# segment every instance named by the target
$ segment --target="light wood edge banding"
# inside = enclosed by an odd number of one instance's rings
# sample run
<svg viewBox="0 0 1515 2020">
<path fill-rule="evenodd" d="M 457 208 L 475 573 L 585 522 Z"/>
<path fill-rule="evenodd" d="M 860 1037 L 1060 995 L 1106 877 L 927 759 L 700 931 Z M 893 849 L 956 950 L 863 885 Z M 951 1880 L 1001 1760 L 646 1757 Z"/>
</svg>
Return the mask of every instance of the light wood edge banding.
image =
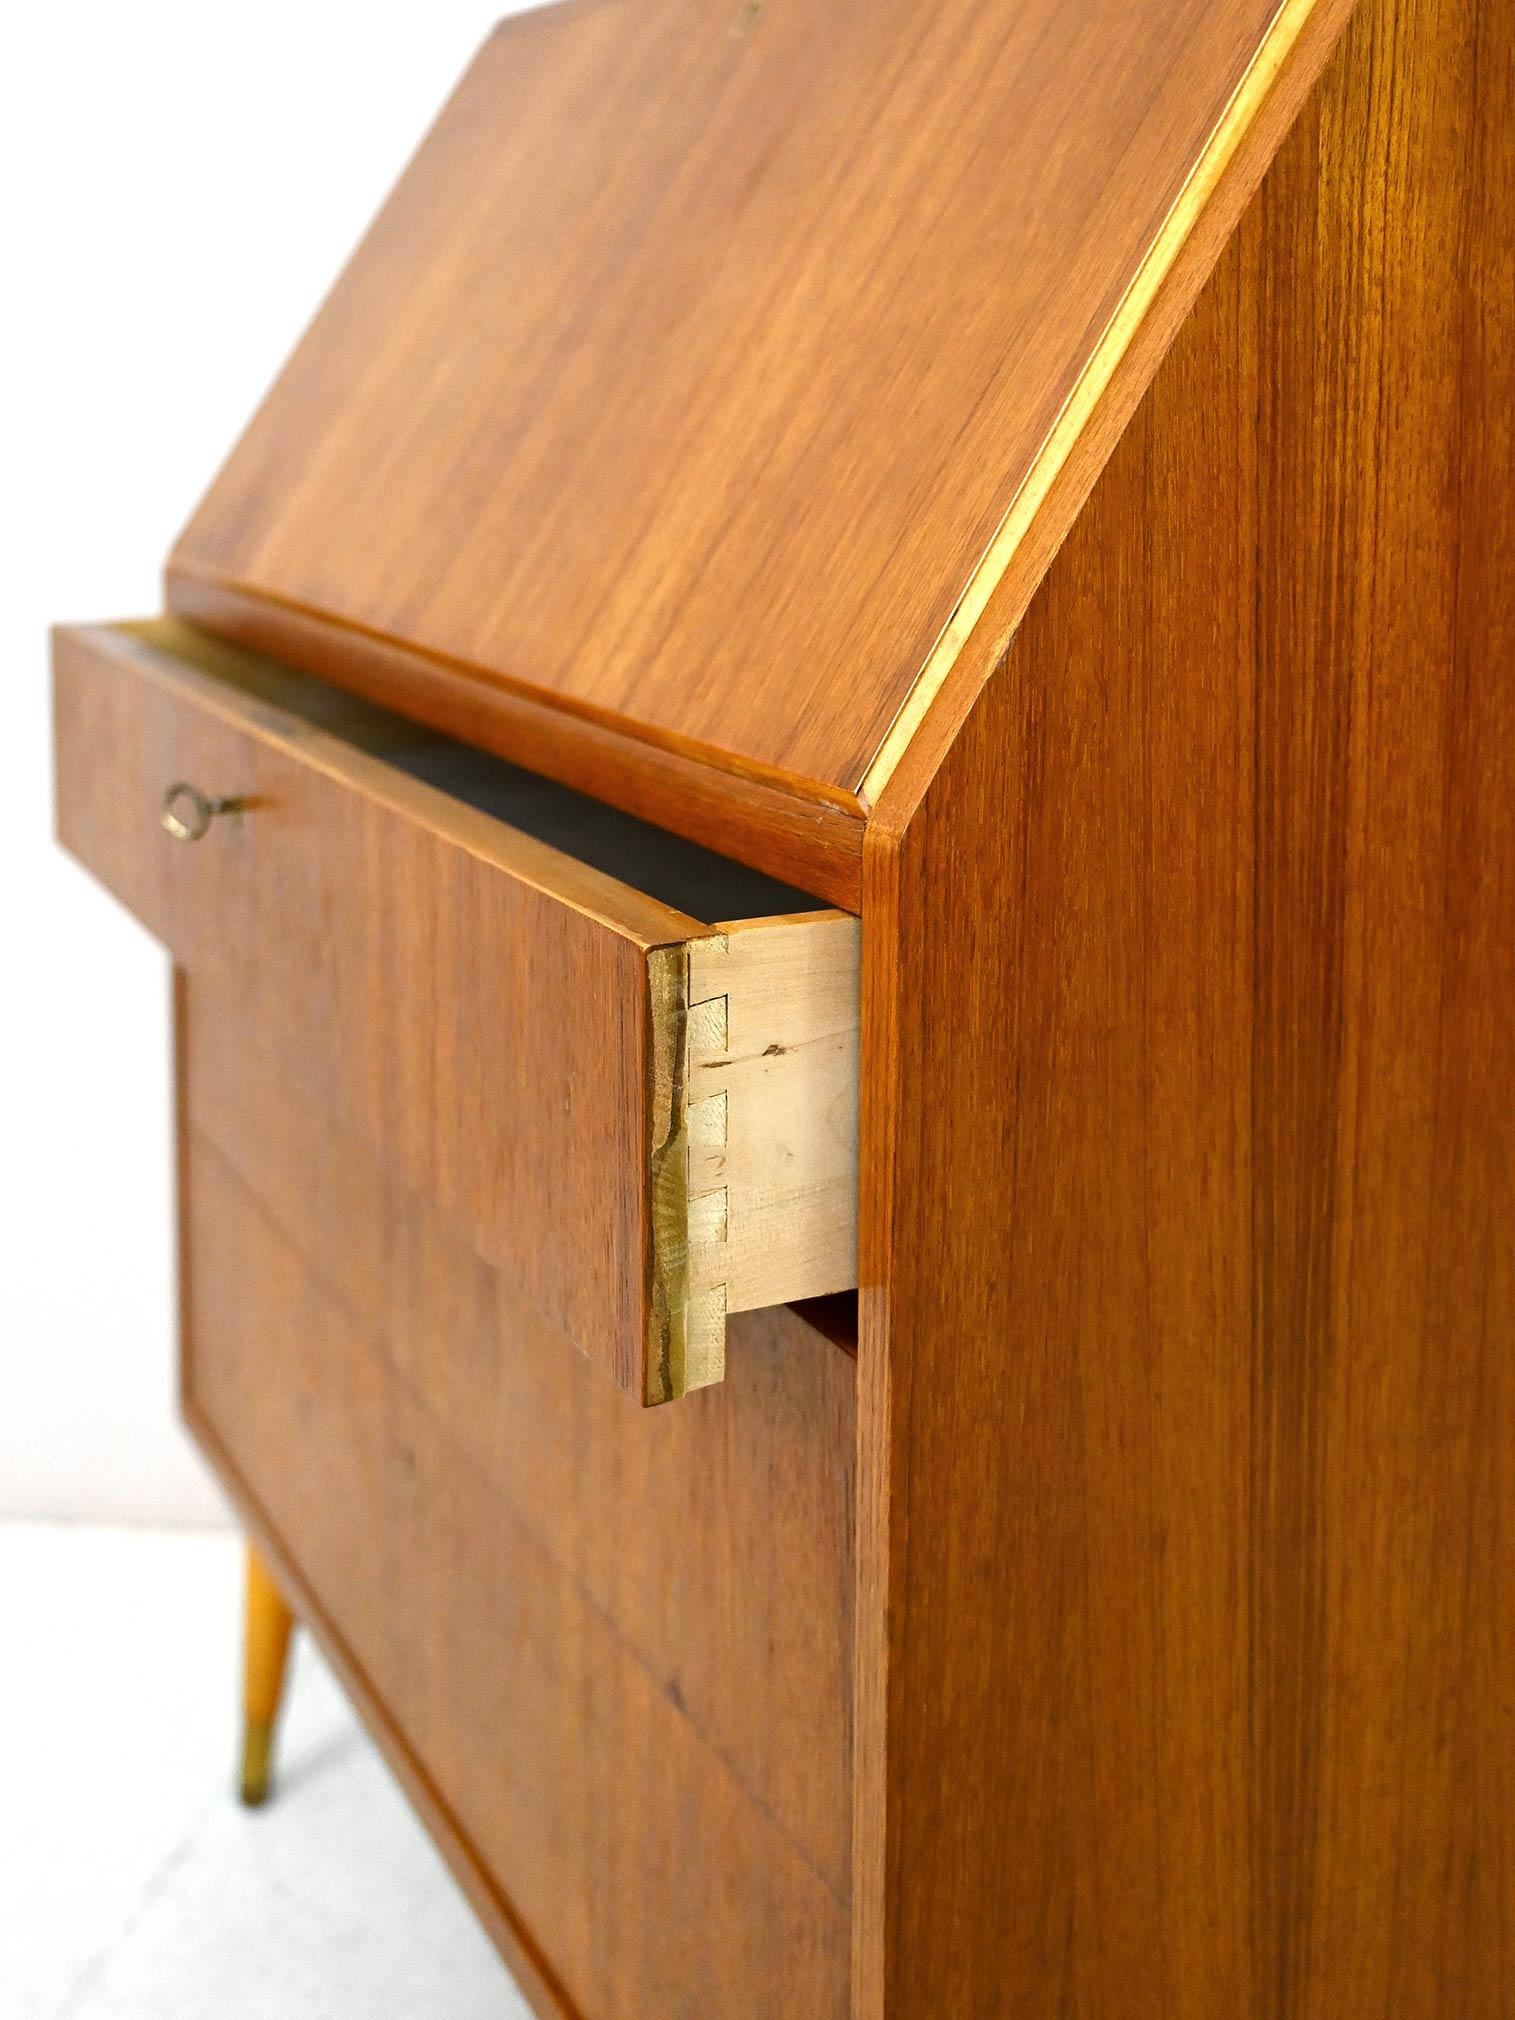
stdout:
<svg viewBox="0 0 1515 2020">
<path fill-rule="evenodd" d="M 1081 371 L 952 614 L 894 716 L 863 777 L 859 798 L 868 810 L 876 806 L 1043 509 L 1072 450 L 1091 423 L 1145 319 L 1158 300 L 1186 242 L 1231 165 L 1317 7 L 1319 0 L 1282 0 L 1265 33 L 1095 347 Z"/>
</svg>

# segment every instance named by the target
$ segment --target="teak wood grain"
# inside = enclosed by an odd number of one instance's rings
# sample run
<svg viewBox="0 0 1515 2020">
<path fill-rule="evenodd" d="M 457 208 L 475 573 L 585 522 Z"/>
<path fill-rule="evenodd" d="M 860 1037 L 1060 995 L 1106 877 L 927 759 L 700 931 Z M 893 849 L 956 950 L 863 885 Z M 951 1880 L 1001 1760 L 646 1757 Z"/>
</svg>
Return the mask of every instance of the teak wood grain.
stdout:
<svg viewBox="0 0 1515 2020">
<path fill-rule="evenodd" d="M 217 636 L 262 651 L 354 691 L 379 697 L 384 704 L 474 745 L 499 751 L 517 762 L 631 813 L 752 864 L 819 898 L 856 913 L 860 906 L 864 822 L 857 808 L 799 796 L 783 785 L 710 765 L 691 753 L 652 744 L 628 729 L 574 715 L 529 694 L 462 676 L 457 669 L 404 647 L 353 635 L 305 614 L 235 596 L 218 585 L 174 574 L 169 591 L 171 607 Z"/>
<path fill-rule="evenodd" d="M 181 540 L 168 570 L 174 609 L 325 678 L 322 721 L 291 721 L 234 652 L 178 625 L 63 634 L 57 658 L 61 830 L 177 952 L 185 1411 L 286 1589 L 309 1620 L 546 2020 L 1515 2020 L 1515 445 L 1515 36 L 1488 0 L 943 0 L 834 4 L 581 0 L 493 36 Z M 531 839 L 331 731 L 355 690 L 863 914 L 687 908 Z M 162 787 L 197 771 L 253 807 L 189 852 L 157 832 Z M 836 1283 L 861 1283 L 858 1303 L 733 1317 Z M 671 1411 L 633 1407 L 726 1373 Z"/>
<path fill-rule="evenodd" d="M 421 1192 L 445 1204 L 484 1256 L 513 1270 L 543 1313 L 643 1401 L 663 1403 L 722 1376 L 726 1312 L 849 1288 L 856 1283 L 857 921 L 832 913 L 731 927 L 749 956 L 734 978 L 711 980 L 765 1081 L 762 1104 L 716 1103 L 728 1169 L 689 1176 L 690 962 L 705 933 L 699 922 L 441 791 L 280 707 L 260 685 L 261 665 L 166 626 L 60 633 L 56 689 L 60 835 L 197 974 L 212 974 L 267 1028 L 287 1033 L 296 1071 L 352 1118 Z M 181 779 L 245 804 L 189 848 L 164 833 L 157 816 L 165 790 Z M 747 1067 L 721 1059 L 746 1087 Z"/>
<path fill-rule="evenodd" d="M 854 7 L 638 0 L 547 9 L 506 22 L 487 43 L 178 544 L 168 574 L 170 605 L 201 622 L 422 713 L 469 714 L 469 734 L 562 776 L 627 803 L 646 792 L 629 743 L 611 768 L 589 748 L 608 731 L 725 774 L 719 845 L 796 876 L 844 902 L 856 887 L 859 795 L 898 712 L 1001 556 L 995 544 L 1053 441 L 1115 354 L 1163 233 L 1182 240 L 1229 117 L 1315 11 L 1308 0 L 1171 0 L 1166 4 L 889 0 Z M 558 710 L 553 737 L 535 710 Z"/>
<path fill-rule="evenodd" d="M 856 2020 L 1065 2013 L 1130 2020 L 1499 2020 L 1515 2011 L 1515 585 L 1506 543 L 1515 512 L 1515 73 L 1508 24 L 1474 0 L 1366 0 L 967 724 L 935 774 L 924 757 L 901 770 L 869 830 L 866 860 L 855 1969 Z M 953 989 L 950 1025 L 921 984 L 925 960 Z"/>
<path fill-rule="evenodd" d="M 179 1034 L 186 1270 L 183 1381 L 189 1420 L 275 1558 L 488 1922 L 548 2014 L 729 2020 L 845 2015 L 848 1965 L 852 1360 L 788 1310 L 735 1320 L 728 1382 L 668 1412 L 640 1412 L 569 1352 L 509 1277 L 480 1263 L 436 1209 L 407 1191 L 361 1138 L 299 1090 L 284 1055 L 213 990 L 190 980 L 180 988 Z"/>
</svg>

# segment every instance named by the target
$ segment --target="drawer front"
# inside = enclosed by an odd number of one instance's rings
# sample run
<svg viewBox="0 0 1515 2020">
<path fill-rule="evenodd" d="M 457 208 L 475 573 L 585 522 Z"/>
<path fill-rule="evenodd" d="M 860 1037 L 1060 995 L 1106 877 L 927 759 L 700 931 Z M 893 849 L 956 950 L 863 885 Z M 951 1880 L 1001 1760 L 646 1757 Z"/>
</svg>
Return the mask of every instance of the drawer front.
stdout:
<svg viewBox="0 0 1515 2020">
<path fill-rule="evenodd" d="M 59 836 L 177 955 L 259 1028 L 275 1033 L 311 1090 L 343 1113 L 420 1194 L 440 1204 L 485 1259 L 503 1268 L 547 1320 L 644 1402 L 662 1402 L 721 1376 L 727 1312 L 855 1285 L 857 929 L 843 915 L 740 924 L 723 933 L 421 781 L 273 700 L 258 663 L 170 626 L 65 630 L 54 653 Z M 164 799 L 178 783 L 232 805 L 189 842 L 164 827 Z M 194 802 L 183 794 L 175 807 L 194 826 Z M 732 957 L 761 941 L 770 957 Z"/>
<path fill-rule="evenodd" d="M 185 1270 L 184 1393 L 191 1424 L 260 1535 L 272 1545 L 359 1700 L 472 1892 L 507 1944 L 543 1960 L 584 2019 L 842 2020 L 848 2008 L 853 1362 L 788 1309 L 736 1320 L 728 1380 L 672 1411 L 638 1412 L 571 1355 L 503 1277 L 477 1260 L 442 1219 L 410 1199 L 368 1148 L 291 1088 L 276 1057 L 191 981 L 181 998 Z"/>
</svg>

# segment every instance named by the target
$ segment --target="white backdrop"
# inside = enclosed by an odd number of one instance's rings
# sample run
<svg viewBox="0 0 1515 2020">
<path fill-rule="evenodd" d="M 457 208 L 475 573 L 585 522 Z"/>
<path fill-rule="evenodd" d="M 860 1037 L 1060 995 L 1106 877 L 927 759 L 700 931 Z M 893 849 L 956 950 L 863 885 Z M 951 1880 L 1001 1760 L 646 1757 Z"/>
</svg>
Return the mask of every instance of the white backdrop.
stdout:
<svg viewBox="0 0 1515 2020">
<path fill-rule="evenodd" d="M 173 537 L 488 25 L 513 6 L 432 0 L 425 7 L 277 0 L 248 11 L 183 0 L 95 1 L 20 9 L 9 19 L 0 82 L 0 273 L 0 675 L 6 707 L 0 750 L 0 888 L 6 949 L 0 1004 L 0 1514 L 188 1524 L 226 1519 L 216 1492 L 175 1423 L 172 1375 L 174 1327 L 166 958 L 126 914 L 53 846 L 44 631 L 51 620 L 148 614 L 159 607 L 159 569 Z"/>
</svg>

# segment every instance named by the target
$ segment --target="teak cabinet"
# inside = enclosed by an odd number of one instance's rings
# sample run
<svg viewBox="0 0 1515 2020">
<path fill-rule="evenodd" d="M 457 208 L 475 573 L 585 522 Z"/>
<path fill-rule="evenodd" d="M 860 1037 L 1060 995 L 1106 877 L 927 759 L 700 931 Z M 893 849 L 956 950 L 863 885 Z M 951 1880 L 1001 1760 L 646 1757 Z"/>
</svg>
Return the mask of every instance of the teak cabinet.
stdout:
<svg viewBox="0 0 1515 2020">
<path fill-rule="evenodd" d="M 248 1522 L 248 1794 L 264 1794 L 290 1610 L 315 1633 L 544 2020 L 1492 2020 L 1515 2013 L 1515 484 L 1515 35 L 1478 0 L 867 0 L 567 0 L 492 35 L 171 554 L 162 619 L 60 629 L 54 657 L 60 835 L 174 953 L 185 1415 Z"/>
</svg>

